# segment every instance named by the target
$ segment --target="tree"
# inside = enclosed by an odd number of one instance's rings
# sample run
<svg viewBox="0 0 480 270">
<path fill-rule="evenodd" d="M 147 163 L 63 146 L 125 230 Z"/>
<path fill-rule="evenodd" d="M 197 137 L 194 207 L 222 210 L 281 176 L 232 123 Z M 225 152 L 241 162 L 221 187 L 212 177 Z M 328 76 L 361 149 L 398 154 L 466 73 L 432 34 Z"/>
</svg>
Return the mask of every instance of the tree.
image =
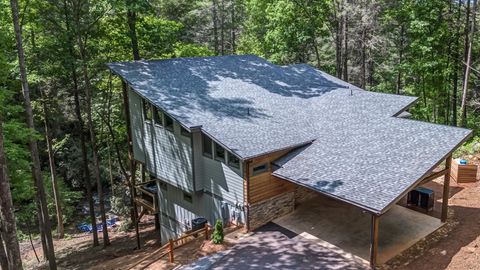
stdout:
<svg viewBox="0 0 480 270">
<path fill-rule="evenodd" d="M 14 211 L 7 168 L 4 144 L 3 125 L 2 116 L 3 112 L 0 111 L 0 218 L 0 260 L 2 269 L 23 269 L 17 236 Z M 6 262 L 8 263 L 8 267 L 5 267 Z"/>
<path fill-rule="evenodd" d="M 57 175 L 55 161 L 54 153 L 52 143 L 52 138 L 50 130 L 50 120 L 47 103 L 47 98 L 43 90 L 41 90 L 42 95 L 42 99 L 44 118 L 45 134 L 47 146 L 48 155 L 51 177 L 55 205 L 57 220 L 57 228 L 58 238 L 63 238 L 64 236 L 63 214 L 61 202 L 59 189 L 57 181 Z"/>
<path fill-rule="evenodd" d="M 39 221 L 40 225 L 43 229 L 46 242 L 47 252 L 46 252 L 50 268 L 52 270 L 57 269 L 56 264 L 50 221 L 48 213 L 47 205 L 41 168 L 37 141 L 33 136 L 29 143 L 29 147 L 32 160 L 32 172 L 37 193 L 38 202 L 40 211 L 39 216 L 41 217 Z M 23 93 L 27 124 L 28 128 L 35 130 L 33 118 L 33 112 L 31 104 L 29 85 L 27 75 L 26 64 L 22 38 L 22 32 L 19 21 L 18 0 L 10 0 L 10 4 L 17 48 L 20 72 L 20 77 Z"/>
<path fill-rule="evenodd" d="M 212 235 L 212 242 L 215 244 L 222 244 L 224 240 L 223 224 L 221 220 L 216 220 L 214 231 Z"/>
</svg>

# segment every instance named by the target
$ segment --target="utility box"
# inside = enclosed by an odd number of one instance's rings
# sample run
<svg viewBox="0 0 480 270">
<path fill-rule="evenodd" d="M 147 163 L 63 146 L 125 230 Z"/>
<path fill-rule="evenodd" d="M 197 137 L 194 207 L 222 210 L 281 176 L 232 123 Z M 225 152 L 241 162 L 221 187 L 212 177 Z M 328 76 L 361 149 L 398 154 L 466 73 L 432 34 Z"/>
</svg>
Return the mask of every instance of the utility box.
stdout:
<svg viewBox="0 0 480 270">
<path fill-rule="evenodd" d="M 451 177 L 455 182 L 460 183 L 465 183 L 474 182 L 476 181 L 477 173 L 477 165 L 469 164 L 461 164 L 460 165 L 461 161 L 460 159 L 456 159 L 452 161 L 451 168 Z"/>
<path fill-rule="evenodd" d="M 422 187 L 418 187 L 413 190 L 409 192 L 407 198 L 407 202 L 408 206 L 425 210 L 427 212 L 432 211 L 434 206 L 434 191 L 430 189 Z"/>
</svg>

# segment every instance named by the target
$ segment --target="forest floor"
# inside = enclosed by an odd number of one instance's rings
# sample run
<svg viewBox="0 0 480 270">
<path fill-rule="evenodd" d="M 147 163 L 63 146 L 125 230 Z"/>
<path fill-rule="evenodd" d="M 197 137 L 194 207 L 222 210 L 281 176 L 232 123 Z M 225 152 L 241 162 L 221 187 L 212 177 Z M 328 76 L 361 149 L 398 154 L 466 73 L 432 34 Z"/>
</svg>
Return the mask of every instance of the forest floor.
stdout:
<svg viewBox="0 0 480 270">
<path fill-rule="evenodd" d="M 140 250 L 136 250 L 136 241 L 135 232 L 118 232 L 114 230 L 108 232 L 112 244 L 106 248 L 102 248 L 102 232 L 99 233 L 100 246 L 92 247 L 92 235 L 89 233 L 78 233 L 70 234 L 64 239 L 58 239 L 54 240 L 55 249 L 58 265 L 58 269 L 114 269 L 118 270 L 127 269 L 174 269 L 179 266 L 189 264 L 197 260 L 201 257 L 209 255 L 226 249 L 234 244 L 238 231 L 234 231 L 227 236 L 224 245 L 214 245 L 209 241 L 205 241 L 202 236 L 175 250 L 175 263 L 168 263 L 168 256 L 158 257 L 160 247 L 158 231 L 154 230 L 153 220 L 148 217 L 144 217 L 140 226 L 140 231 L 142 247 Z M 22 259 L 24 263 L 25 269 L 48 269 L 46 262 L 38 263 L 33 250 L 29 241 L 21 242 Z M 37 253 L 41 253 L 41 244 L 39 240 L 33 241 Z"/>
</svg>

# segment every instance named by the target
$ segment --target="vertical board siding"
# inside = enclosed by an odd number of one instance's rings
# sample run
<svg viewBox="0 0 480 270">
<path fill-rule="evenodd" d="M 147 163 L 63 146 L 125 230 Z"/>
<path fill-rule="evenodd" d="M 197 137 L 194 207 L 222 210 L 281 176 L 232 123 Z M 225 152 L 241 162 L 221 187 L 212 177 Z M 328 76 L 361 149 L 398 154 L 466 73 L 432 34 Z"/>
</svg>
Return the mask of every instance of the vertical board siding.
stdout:
<svg viewBox="0 0 480 270">
<path fill-rule="evenodd" d="M 278 195 L 293 191 L 295 189 L 295 185 L 289 182 L 271 175 L 272 169 L 271 162 L 279 158 L 289 152 L 292 149 L 287 149 L 253 159 L 250 168 L 250 175 L 255 167 L 266 163 L 269 167 L 268 171 L 255 176 L 250 176 L 250 194 L 249 203 L 255 203 L 263 201 L 269 199 Z"/>
<path fill-rule="evenodd" d="M 141 162 L 145 163 L 144 132 L 143 122 L 142 115 L 142 100 L 140 96 L 133 91 L 128 86 L 128 93 L 130 112 L 131 125 L 132 129 L 133 153 L 135 159 Z"/>
</svg>

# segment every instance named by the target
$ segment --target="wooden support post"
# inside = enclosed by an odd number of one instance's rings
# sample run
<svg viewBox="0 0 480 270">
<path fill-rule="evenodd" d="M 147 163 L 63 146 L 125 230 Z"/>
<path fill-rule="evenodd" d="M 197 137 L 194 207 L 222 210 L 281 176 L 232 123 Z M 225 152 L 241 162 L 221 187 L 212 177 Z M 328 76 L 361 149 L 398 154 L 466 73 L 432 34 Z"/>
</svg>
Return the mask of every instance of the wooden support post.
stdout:
<svg viewBox="0 0 480 270">
<path fill-rule="evenodd" d="M 172 239 L 169 239 L 169 262 L 172 263 L 174 262 L 174 243 Z"/>
<path fill-rule="evenodd" d="M 448 202 L 449 198 L 450 178 L 451 171 L 452 155 L 448 156 L 446 160 L 446 164 L 445 168 L 446 172 L 444 177 L 443 190 L 442 208 L 441 217 L 441 222 L 446 222 L 448 214 Z"/>
<path fill-rule="evenodd" d="M 376 265 L 378 249 L 378 236 L 379 220 L 379 216 L 372 214 L 371 219 L 371 232 L 370 253 L 370 267 L 375 270 Z"/>
<path fill-rule="evenodd" d="M 204 228 L 205 230 L 205 240 L 208 240 L 209 236 L 208 224 L 206 223 Z"/>
</svg>

